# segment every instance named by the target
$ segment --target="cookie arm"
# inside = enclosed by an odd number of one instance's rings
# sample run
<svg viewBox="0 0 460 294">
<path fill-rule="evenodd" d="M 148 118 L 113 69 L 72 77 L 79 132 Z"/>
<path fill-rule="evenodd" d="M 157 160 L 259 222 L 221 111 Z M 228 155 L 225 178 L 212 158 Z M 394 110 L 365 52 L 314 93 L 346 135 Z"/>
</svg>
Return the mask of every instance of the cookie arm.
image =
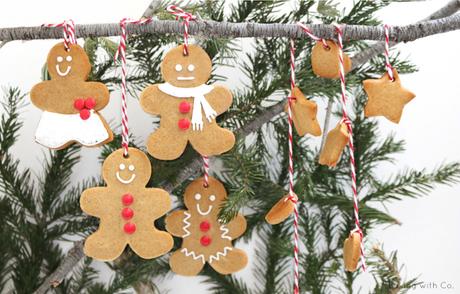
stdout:
<svg viewBox="0 0 460 294">
<path fill-rule="evenodd" d="M 224 86 L 220 85 L 215 85 L 214 88 L 209 94 L 205 95 L 205 97 L 208 102 L 217 113 L 217 115 L 219 115 L 226 111 L 231 106 L 233 99 L 232 94 L 229 89 Z"/>
<path fill-rule="evenodd" d="M 187 227 L 186 211 L 184 210 L 176 210 L 168 215 L 165 220 L 166 226 L 166 230 L 171 234 L 174 236 L 178 237 L 182 237 L 187 234 L 187 230 L 184 230 L 184 227 L 188 228 Z"/>
<path fill-rule="evenodd" d="M 103 109 L 109 103 L 109 99 L 110 95 L 108 88 L 102 83 L 98 82 L 89 82 L 88 81 L 87 86 L 89 89 L 89 93 L 88 97 L 92 97 L 96 100 L 96 105 L 93 109 L 97 111 Z"/>
<path fill-rule="evenodd" d="M 156 115 L 160 114 L 161 107 L 160 102 L 161 91 L 159 90 L 158 85 L 155 84 L 150 86 L 143 90 L 140 97 L 140 104 L 143 110 L 148 113 Z"/>
<path fill-rule="evenodd" d="M 51 103 L 50 99 L 47 99 L 47 97 L 46 93 L 48 92 L 49 86 L 49 81 L 45 81 L 37 84 L 33 86 L 30 92 L 30 95 L 31 101 L 35 106 L 44 111 L 45 111 L 50 108 L 48 107 L 48 103 Z"/>
<path fill-rule="evenodd" d="M 171 208 L 171 200 L 169 194 L 169 193 L 162 189 L 158 188 L 148 188 L 147 191 L 149 197 L 147 198 L 148 200 L 148 210 L 154 215 L 158 218 L 162 216 L 168 212 Z"/>
<path fill-rule="evenodd" d="M 227 235 L 233 240 L 239 237 L 246 231 L 247 223 L 245 218 L 242 214 L 238 214 L 235 218 L 230 221 L 226 226 L 228 230 L 229 231 Z"/>
<path fill-rule="evenodd" d="M 88 215 L 97 216 L 106 209 L 107 209 L 109 197 L 107 197 L 106 192 L 107 188 L 103 187 L 95 187 L 84 190 L 80 198 L 80 206 L 83 212 L 87 213 Z"/>
</svg>

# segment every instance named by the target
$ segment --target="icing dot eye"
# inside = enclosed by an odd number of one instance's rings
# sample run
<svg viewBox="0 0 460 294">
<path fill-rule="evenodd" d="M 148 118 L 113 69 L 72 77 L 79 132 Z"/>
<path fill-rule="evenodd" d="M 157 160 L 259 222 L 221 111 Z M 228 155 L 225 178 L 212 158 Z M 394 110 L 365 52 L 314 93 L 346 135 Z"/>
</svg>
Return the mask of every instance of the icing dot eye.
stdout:
<svg viewBox="0 0 460 294">
<path fill-rule="evenodd" d="M 194 198 L 196 199 L 194 200 L 198 200 L 197 201 L 201 199 L 201 194 L 197 194 L 199 193 L 195 194 Z"/>
<path fill-rule="evenodd" d="M 119 167 L 120 170 L 124 170 L 126 168 L 125 164 L 120 164 Z"/>
<path fill-rule="evenodd" d="M 215 201 L 216 197 L 215 195 L 210 195 L 209 198 L 210 201 Z"/>
<path fill-rule="evenodd" d="M 187 70 L 191 72 L 194 71 L 195 67 L 193 64 L 189 64 L 191 65 L 188 65 L 187 69 L 189 69 Z"/>
<path fill-rule="evenodd" d="M 58 56 L 57 58 L 57 62 L 60 62 L 58 63 L 63 62 L 64 58 L 62 56 Z"/>
<path fill-rule="evenodd" d="M 180 70 L 181 72 L 183 68 L 181 64 L 176 64 L 175 69 L 175 70 L 179 72 Z"/>
<path fill-rule="evenodd" d="M 134 171 L 135 170 L 135 166 L 133 165 L 129 165 L 128 168 L 130 171 Z"/>
<path fill-rule="evenodd" d="M 67 62 L 71 62 L 72 60 L 72 56 L 67 56 L 66 59 Z"/>
</svg>

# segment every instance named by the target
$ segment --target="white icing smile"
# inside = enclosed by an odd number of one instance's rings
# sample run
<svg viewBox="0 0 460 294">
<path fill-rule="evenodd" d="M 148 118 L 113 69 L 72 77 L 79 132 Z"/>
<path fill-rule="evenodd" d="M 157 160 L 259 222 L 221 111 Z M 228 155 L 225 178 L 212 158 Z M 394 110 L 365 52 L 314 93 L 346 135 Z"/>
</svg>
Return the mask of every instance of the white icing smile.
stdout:
<svg viewBox="0 0 460 294">
<path fill-rule="evenodd" d="M 208 215 L 211 211 L 213 207 L 212 205 L 209 206 L 207 211 L 203 212 L 201 209 L 199 204 L 196 204 L 196 206 L 197 210 L 200 215 L 204 216 Z"/>
<path fill-rule="evenodd" d="M 193 80 L 196 78 L 192 76 L 188 77 L 185 77 L 179 76 L 178 75 L 177 80 L 184 81 L 189 80 Z"/>
<path fill-rule="evenodd" d="M 130 184 L 135 179 L 136 175 L 133 173 L 132 173 L 130 178 L 126 180 L 127 179 L 123 179 L 120 175 L 120 173 L 118 170 L 116 173 L 116 177 L 118 181 L 124 184 Z M 125 164 L 121 164 L 120 163 L 119 168 L 121 171 L 125 170 L 126 167 Z M 135 169 L 134 165 L 129 165 L 128 170 L 129 168 L 129 171 L 133 172 Z"/>
<path fill-rule="evenodd" d="M 67 66 L 66 70 L 64 71 L 65 72 L 61 71 L 59 64 L 56 65 L 56 70 L 59 76 L 60 75 L 62 77 L 63 77 L 69 74 L 71 69 L 71 66 Z"/>
</svg>

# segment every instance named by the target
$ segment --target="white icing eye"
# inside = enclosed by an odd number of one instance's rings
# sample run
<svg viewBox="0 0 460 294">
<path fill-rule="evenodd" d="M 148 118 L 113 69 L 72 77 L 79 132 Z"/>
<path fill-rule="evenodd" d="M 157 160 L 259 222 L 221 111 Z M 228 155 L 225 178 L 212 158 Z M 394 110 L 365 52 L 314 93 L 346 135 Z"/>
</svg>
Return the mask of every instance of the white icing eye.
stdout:
<svg viewBox="0 0 460 294">
<path fill-rule="evenodd" d="M 62 56 L 58 56 L 57 58 L 57 62 L 59 63 L 63 62 L 64 58 Z"/>
<path fill-rule="evenodd" d="M 124 170 L 126 168 L 125 163 L 124 165 L 123 163 L 119 165 L 119 169 L 122 170 Z"/>
<path fill-rule="evenodd" d="M 189 69 L 187 70 L 191 72 L 194 71 L 195 67 L 193 64 L 189 64 L 191 65 L 188 65 L 187 69 Z"/>
<path fill-rule="evenodd" d="M 66 59 L 67 62 L 71 62 L 72 60 L 72 56 L 67 56 Z"/>
<path fill-rule="evenodd" d="M 134 171 L 135 170 L 135 166 L 133 165 L 129 165 L 128 168 L 130 171 Z"/>
<path fill-rule="evenodd" d="M 201 194 L 197 194 L 199 193 L 195 194 L 194 198 L 196 199 L 194 200 L 198 200 L 197 201 L 201 199 Z"/>
<path fill-rule="evenodd" d="M 175 70 L 179 72 L 182 71 L 183 68 L 181 64 L 176 64 L 175 69 Z"/>
<path fill-rule="evenodd" d="M 210 201 L 215 201 L 216 197 L 215 195 L 210 195 L 209 198 Z"/>
</svg>

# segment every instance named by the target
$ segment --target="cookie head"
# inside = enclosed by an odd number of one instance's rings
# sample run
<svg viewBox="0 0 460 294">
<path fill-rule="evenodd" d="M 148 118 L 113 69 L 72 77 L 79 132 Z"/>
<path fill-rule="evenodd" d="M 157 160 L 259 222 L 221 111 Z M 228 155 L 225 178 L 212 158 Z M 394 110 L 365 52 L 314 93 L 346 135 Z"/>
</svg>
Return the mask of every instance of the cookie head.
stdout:
<svg viewBox="0 0 460 294">
<path fill-rule="evenodd" d="M 130 185 L 145 186 L 150 179 L 151 171 L 151 164 L 146 155 L 141 151 L 135 148 L 129 148 L 128 157 L 124 157 L 123 153 L 123 149 L 118 149 L 107 157 L 103 165 L 103 177 L 108 185 L 126 186 Z"/>
<path fill-rule="evenodd" d="M 211 60 L 205 51 L 200 47 L 196 45 L 188 45 L 188 55 L 183 55 L 183 45 L 182 45 L 170 50 L 165 56 L 161 65 L 161 72 L 165 81 L 177 87 L 182 87 L 186 88 L 191 87 L 195 87 L 206 83 L 210 76 L 212 69 L 212 65 Z"/>
<path fill-rule="evenodd" d="M 48 55 L 47 62 L 48 72 L 53 80 L 62 79 L 69 79 L 67 78 L 86 80 L 91 70 L 91 65 L 88 56 L 82 47 L 77 44 L 70 44 L 70 50 L 65 49 L 64 43 L 59 43 L 51 49 Z"/>
<path fill-rule="evenodd" d="M 224 187 L 220 182 L 213 178 L 209 176 L 209 186 L 207 187 L 204 186 L 204 179 L 200 178 L 194 181 L 186 188 L 184 196 L 184 201 L 187 208 L 191 211 L 193 211 L 202 216 L 217 215 L 218 211 L 219 211 L 223 201 L 227 198 L 227 194 Z"/>
</svg>

